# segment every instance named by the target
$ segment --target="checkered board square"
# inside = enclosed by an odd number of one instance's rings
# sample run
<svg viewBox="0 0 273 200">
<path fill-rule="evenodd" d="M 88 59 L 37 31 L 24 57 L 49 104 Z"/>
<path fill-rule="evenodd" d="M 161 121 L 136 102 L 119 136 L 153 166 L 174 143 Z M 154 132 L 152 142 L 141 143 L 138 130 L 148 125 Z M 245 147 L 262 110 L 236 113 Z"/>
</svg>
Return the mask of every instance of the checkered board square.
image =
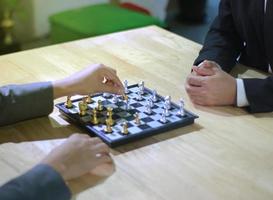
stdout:
<svg viewBox="0 0 273 200">
<path fill-rule="evenodd" d="M 185 126 L 194 123 L 194 121 L 198 116 L 186 110 L 185 111 L 185 116 L 178 116 L 179 106 L 171 101 L 170 115 L 167 118 L 167 123 L 163 123 L 160 121 L 162 113 L 164 109 L 164 98 L 158 94 L 157 97 L 158 101 L 154 103 L 151 114 L 147 114 L 145 106 L 146 106 L 148 101 L 152 96 L 152 90 L 145 88 L 144 89 L 143 99 L 141 101 L 137 99 L 139 89 L 137 84 L 128 87 L 129 91 L 127 95 L 129 99 L 129 110 L 120 96 L 117 104 L 113 102 L 113 95 L 106 97 L 102 94 L 97 94 L 92 97 L 93 102 L 88 105 L 87 111 L 85 116 L 80 116 L 78 103 L 82 101 L 82 98 L 72 100 L 73 104 L 73 108 L 66 108 L 65 102 L 56 104 L 62 114 L 67 117 L 80 126 L 86 128 L 89 134 L 98 136 L 107 144 L 112 147 L 127 143 L 133 141 L 159 133 Z M 105 121 L 107 117 L 107 107 L 113 107 L 113 116 L 114 124 L 112 127 L 112 133 L 107 133 L 104 131 L 105 127 Z M 96 125 L 92 124 L 92 111 L 97 105 L 98 100 L 101 100 L 104 109 L 97 114 L 97 118 L 100 123 Z M 124 135 L 122 124 L 127 121 L 128 129 L 128 134 Z M 140 124 L 135 124 L 135 113 L 139 113 Z"/>
</svg>

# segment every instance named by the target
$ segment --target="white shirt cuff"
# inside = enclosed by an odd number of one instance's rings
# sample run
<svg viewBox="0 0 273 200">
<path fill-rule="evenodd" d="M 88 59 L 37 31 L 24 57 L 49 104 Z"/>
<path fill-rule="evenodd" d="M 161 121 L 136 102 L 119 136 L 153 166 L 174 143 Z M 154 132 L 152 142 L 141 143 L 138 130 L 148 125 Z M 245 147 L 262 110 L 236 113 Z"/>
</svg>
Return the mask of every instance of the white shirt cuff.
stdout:
<svg viewBox="0 0 273 200">
<path fill-rule="evenodd" d="M 240 107 L 244 107 L 249 106 L 249 104 L 246 94 L 243 80 L 241 79 L 236 79 L 237 89 L 237 106 Z"/>
</svg>

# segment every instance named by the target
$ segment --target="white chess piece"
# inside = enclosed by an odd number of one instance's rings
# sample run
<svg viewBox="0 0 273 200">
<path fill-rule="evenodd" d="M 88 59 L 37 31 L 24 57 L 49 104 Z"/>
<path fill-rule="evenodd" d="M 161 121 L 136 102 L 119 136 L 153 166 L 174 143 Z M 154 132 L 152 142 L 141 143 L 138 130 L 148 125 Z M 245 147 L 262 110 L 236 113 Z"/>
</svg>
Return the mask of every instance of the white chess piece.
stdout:
<svg viewBox="0 0 273 200">
<path fill-rule="evenodd" d="M 124 90 L 125 94 L 128 94 L 129 93 L 128 86 L 128 80 L 125 80 L 124 83 Z"/>
<path fill-rule="evenodd" d="M 130 104 L 130 100 L 128 99 L 126 100 L 125 101 L 125 110 L 130 110 L 131 109 Z"/>
<path fill-rule="evenodd" d="M 184 100 L 181 98 L 179 102 L 179 106 L 180 106 L 178 113 L 178 115 L 182 116 L 183 118 L 185 115 L 185 108 L 184 110 L 185 105 Z"/>
<path fill-rule="evenodd" d="M 171 108 L 171 97 L 170 96 L 166 96 L 164 100 L 166 101 L 164 102 L 166 106 L 166 107 L 169 111 Z"/>
<path fill-rule="evenodd" d="M 152 110 L 149 104 L 148 104 L 144 107 L 146 107 L 146 113 L 150 115 L 151 113 L 152 115 Z"/>
<path fill-rule="evenodd" d="M 153 98 L 149 99 L 148 98 L 148 103 L 151 108 L 155 107 L 154 106 L 154 103 L 152 99 Z"/>
<path fill-rule="evenodd" d="M 153 102 L 157 102 L 157 92 L 158 91 L 154 90 L 152 92 L 152 100 Z"/>
<path fill-rule="evenodd" d="M 139 90 L 142 96 L 144 93 L 144 81 L 142 81 L 138 84 Z"/>
<path fill-rule="evenodd" d="M 138 93 L 137 100 L 140 101 L 143 99 L 142 95 L 140 91 L 139 92 L 138 90 L 137 95 Z"/>
<path fill-rule="evenodd" d="M 162 112 L 160 121 L 165 124 L 166 123 L 167 123 L 166 115 L 165 114 L 165 110 L 162 111 L 164 112 Z"/>
<path fill-rule="evenodd" d="M 164 108 L 165 116 L 168 116 L 166 117 L 170 116 L 170 112 L 167 105 L 165 103 Z"/>
</svg>

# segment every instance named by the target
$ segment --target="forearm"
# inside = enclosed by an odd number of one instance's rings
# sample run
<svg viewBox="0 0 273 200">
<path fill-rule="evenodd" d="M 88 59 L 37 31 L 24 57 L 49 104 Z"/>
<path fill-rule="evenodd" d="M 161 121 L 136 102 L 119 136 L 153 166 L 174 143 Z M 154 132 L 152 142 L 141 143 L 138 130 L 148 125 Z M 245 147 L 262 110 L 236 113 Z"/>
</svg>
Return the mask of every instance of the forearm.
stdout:
<svg viewBox="0 0 273 200">
<path fill-rule="evenodd" d="M 11 85 L 0 87 L 0 126 L 6 125 L 20 121 L 33 118 L 47 115 L 52 112 L 53 106 L 53 90 L 51 82 L 43 82 L 39 83 L 35 83 L 20 85 Z"/>
<path fill-rule="evenodd" d="M 47 165 L 38 165 L 26 173 L 21 176 L 17 178 L 12 180 L 1 187 L 0 188 L 0 200 L 16 200 L 18 199 L 23 200 L 38 200 L 36 199 L 43 200 L 67 200 L 71 198 L 71 193 L 62 178 L 54 169 Z"/>
</svg>

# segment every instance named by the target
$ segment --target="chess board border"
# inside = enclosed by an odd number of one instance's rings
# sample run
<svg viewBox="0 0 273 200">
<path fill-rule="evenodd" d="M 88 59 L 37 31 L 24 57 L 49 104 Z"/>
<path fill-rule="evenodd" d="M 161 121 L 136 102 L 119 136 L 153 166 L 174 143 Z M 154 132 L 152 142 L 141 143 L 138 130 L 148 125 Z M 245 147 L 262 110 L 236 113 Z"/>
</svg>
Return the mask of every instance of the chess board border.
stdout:
<svg viewBox="0 0 273 200">
<path fill-rule="evenodd" d="M 179 128 L 189 125 L 194 123 L 194 120 L 198 118 L 198 116 L 191 112 L 185 109 L 185 113 L 187 117 L 175 122 L 164 124 L 161 126 L 156 128 L 152 128 L 148 130 L 144 130 L 139 134 L 126 135 L 123 137 L 114 141 L 113 141 L 106 136 L 103 132 L 99 131 L 88 124 L 84 123 L 79 115 L 80 114 L 73 114 L 69 112 L 65 105 L 65 102 L 63 102 L 55 105 L 59 110 L 60 113 L 69 119 L 74 123 L 87 130 L 89 135 L 93 136 L 97 136 L 102 139 L 105 143 L 111 147 L 115 147 L 144 138 L 152 136 L 157 134 L 162 133 Z M 144 91 L 146 91 L 150 94 L 152 94 L 152 90 L 148 88 L 144 87 Z M 179 106 L 173 102 L 171 102 L 171 106 L 176 108 L 179 109 Z M 164 101 L 164 97 L 158 94 L 157 93 L 157 97 L 161 100 L 159 101 Z M 139 86 L 137 85 L 139 84 L 135 84 L 128 86 L 128 89 Z M 92 98 L 97 97 L 102 95 L 102 93 L 100 93 L 92 95 Z M 82 100 L 82 98 L 78 98 L 71 101 L 74 102 L 72 103 Z"/>
</svg>

